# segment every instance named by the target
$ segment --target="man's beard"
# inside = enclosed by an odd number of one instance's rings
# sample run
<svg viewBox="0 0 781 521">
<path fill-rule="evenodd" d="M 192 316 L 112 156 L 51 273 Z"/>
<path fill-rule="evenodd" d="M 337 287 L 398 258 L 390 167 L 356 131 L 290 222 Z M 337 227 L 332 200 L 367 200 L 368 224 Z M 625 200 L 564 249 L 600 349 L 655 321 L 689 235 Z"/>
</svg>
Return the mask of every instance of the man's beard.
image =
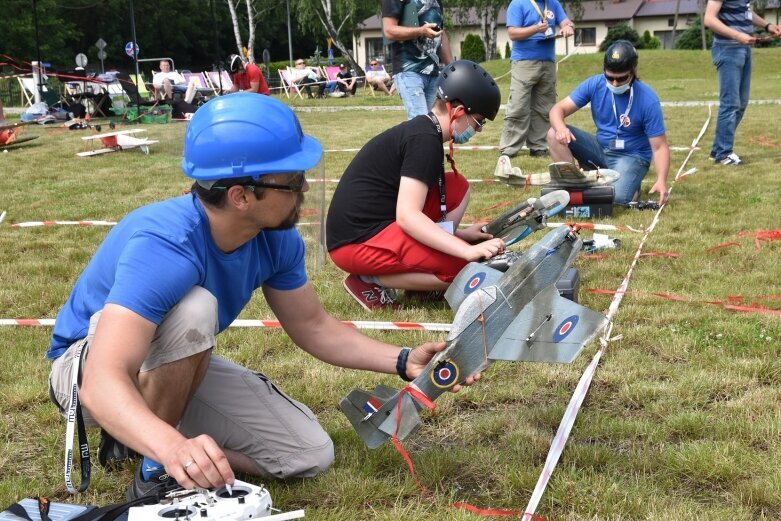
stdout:
<svg viewBox="0 0 781 521">
<path fill-rule="evenodd" d="M 300 208 L 303 203 L 304 199 L 304 194 L 300 192 L 298 200 L 296 204 L 289 214 L 281 223 L 274 227 L 266 228 L 264 229 L 269 230 L 287 230 L 295 227 L 299 220 L 300 215 L 299 214 Z"/>
</svg>

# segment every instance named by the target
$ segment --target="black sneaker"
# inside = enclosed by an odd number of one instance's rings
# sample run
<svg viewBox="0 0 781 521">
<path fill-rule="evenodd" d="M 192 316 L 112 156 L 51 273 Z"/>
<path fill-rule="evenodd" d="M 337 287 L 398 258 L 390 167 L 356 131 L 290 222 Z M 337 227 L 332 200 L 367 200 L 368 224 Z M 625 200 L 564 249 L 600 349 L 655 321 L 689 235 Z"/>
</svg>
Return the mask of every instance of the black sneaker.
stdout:
<svg viewBox="0 0 781 521">
<path fill-rule="evenodd" d="M 117 441 L 109 434 L 105 430 L 101 429 L 101 435 L 98 453 L 98 461 L 102 467 L 110 469 L 117 464 L 125 460 L 134 459 L 138 459 L 140 455 Z"/>
<path fill-rule="evenodd" d="M 164 471 L 157 475 L 153 476 L 148 480 L 144 480 L 142 476 L 142 463 L 138 467 L 133 481 L 128 488 L 126 495 L 127 500 L 130 501 L 141 497 L 152 496 L 162 499 L 168 493 L 182 488 L 177 482 Z"/>
<path fill-rule="evenodd" d="M 547 149 L 532 149 L 528 154 L 532 157 L 548 157 L 549 153 Z"/>
</svg>

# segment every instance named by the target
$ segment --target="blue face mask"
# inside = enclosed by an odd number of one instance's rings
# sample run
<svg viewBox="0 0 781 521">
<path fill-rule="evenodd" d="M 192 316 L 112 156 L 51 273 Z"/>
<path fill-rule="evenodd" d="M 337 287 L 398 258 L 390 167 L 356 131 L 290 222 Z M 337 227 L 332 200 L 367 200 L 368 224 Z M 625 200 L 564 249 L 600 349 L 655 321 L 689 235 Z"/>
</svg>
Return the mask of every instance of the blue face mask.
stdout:
<svg viewBox="0 0 781 521">
<path fill-rule="evenodd" d="M 453 131 L 453 140 L 455 144 L 465 144 L 474 136 L 476 132 L 475 128 L 471 125 L 467 125 L 467 128 L 462 132 Z"/>
<path fill-rule="evenodd" d="M 612 85 L 611 83 L 606 81 L 607 88 L 614 94 L 619 94 L 617 95 L 623 94 L 629 91 L 631 85 L 631 81 L 623 85 L 617 86 Z"/>
</svg>

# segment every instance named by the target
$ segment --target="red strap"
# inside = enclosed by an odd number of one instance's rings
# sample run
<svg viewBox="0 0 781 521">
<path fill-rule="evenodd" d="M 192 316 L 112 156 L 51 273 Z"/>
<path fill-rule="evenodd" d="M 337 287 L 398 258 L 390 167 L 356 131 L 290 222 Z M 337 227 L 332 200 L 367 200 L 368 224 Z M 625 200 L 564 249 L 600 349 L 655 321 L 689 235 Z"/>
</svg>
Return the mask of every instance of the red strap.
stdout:
<svg viewBox="0 0 781 521">
<path fill-rule="evenodd" d="M 571 206 L 578 205 L 582 205 L 583 203 L 583 192 L 569 192 L 569 205 Z"/>
<path fill-rule="evenodd" d="M 729 247 L 733 246 L 740 247 L 740 244 L 736 242 L 730 242 L 722 244 L 710 248 L 704 251 L 707 253 L 711 253 L 718 250 Z"/>
</svg>

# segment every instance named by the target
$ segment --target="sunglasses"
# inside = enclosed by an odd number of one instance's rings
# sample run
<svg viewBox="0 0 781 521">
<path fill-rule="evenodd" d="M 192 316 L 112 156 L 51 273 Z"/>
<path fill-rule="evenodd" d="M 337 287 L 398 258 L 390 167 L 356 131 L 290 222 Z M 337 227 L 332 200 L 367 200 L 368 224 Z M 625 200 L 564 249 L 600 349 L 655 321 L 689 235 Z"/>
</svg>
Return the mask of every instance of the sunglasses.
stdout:
<svg viewBox="0 0 781 521">
<path fill-rule="evenodd" d="M 611 83 L 616 83 L 622 84 L 626 82 L 632 75 L 632 73 L 630 72 L 623 75 L 617 76 L 610 76 L 606 73 L 604 73 L 604 75 L 607 81 Z"/>
<path fill-rule="evenodd" d="M 251 183 L 242 184 L 242 186 L 254 192 L 255 188 L 265 188 L 295 193 L 299 193 L 303 191 L 306 184 L 306 181 L 304 172 L 297 172 L 288 184 L 279 183 L 275 183 L 260 181 L 254 181 Z M 213 187 L 214 189 L 227 190 L 231 187 Z"/>
<path fill-rule="evenodd" d="M 477 120 L 475 117 L 470 114 L 468 116 L 475 122 L 477 126 L 476 130 L 478 131 L 482 130 L 487 121 L 485 118 L 481 120 Z"/>
<path fill-rule="evenodd" d="M 369 64 L 372 66 L 375 66 L 379 64 L 376 62 L 374 62 Z"/>
</svg>

